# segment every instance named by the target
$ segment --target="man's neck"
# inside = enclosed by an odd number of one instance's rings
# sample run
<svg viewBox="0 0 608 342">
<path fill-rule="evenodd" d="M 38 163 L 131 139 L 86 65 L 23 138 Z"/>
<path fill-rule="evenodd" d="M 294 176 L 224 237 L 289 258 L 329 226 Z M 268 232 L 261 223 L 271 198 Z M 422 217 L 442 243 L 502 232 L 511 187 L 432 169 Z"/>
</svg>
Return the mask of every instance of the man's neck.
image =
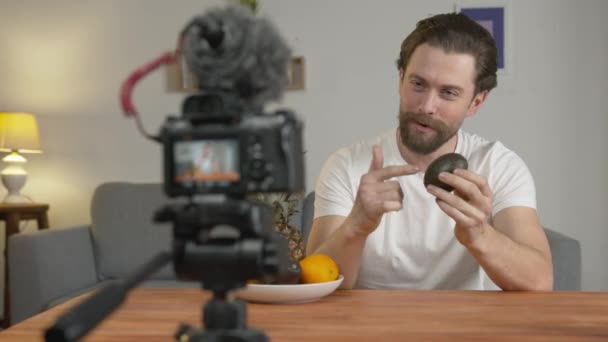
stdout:
<svg viewBox="0 0 608 342">
<path fill-rule="evenodd" d="M 399 130 L 397 128 L 396 136 L 398 148 L 401 155 L 404 160 L 410 165 L 417 166 L 420 170 L 425 171 L 430 163 L 440 156 L 449 153 L 455 152 L 458 139 L 458 133 L 451 138 L 439 148 L 435 151 L 429 154 L 420 154 L 411 150 L 402 143 Z"/>
</svg>

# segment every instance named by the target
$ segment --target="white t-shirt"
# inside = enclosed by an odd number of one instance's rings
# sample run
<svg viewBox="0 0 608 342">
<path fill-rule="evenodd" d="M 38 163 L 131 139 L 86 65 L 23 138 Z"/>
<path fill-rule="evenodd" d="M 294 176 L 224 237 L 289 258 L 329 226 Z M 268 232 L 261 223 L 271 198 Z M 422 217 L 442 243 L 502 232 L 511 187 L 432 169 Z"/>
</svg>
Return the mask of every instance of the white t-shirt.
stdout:
<svg viewBox="0 0 608 342">
<path fill-rule="evenodd" d="M 362 288 L 433 289 L 499 289 L 491 280 L 470 253 L 456 239 L 453 232 L 455 222 L 438 207 L 433 196 L 426 191 L 423 182 L 424 173 L 397 178 L 404 192 L 404 206 L 402 210 L 385 214 L 376 230 L 368 236 L 364 247 L 359 276 L 355 287 Z M 354 203 L 361 176 L 368 172 L 372 156 L 372 145 L 380 144 L 384 158 L 384 166 L 406 164 L 398 150 L 396 130 L 392 129 L 381 136 L 340 149 L 330 156 L 324 165 L 317 181 L 316 188 L 314 218 L 330 215 L 348 216 Z M 473 134 L 459 130 L 456 151 L 468 159 L 469 170 L 486 177 L 494 195 L 493 206 L 493 215 L 506 208 L 516 206 L 536 207 L 536 196 L 533 178 L 522 159 L 499 142 L 492 142 Z"/>
</svg>

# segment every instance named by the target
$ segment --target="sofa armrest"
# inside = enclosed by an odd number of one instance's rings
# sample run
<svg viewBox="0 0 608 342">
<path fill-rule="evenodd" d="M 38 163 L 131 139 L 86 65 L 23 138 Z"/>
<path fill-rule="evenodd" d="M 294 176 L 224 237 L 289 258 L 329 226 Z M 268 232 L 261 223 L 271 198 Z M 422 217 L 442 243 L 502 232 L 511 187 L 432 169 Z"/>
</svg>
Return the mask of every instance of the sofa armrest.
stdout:
<svg viewBox="0 0 608 342">
<path fill-rule="evenodd" d="M 552 255 L 554 276 L 554 290 L 581 290 L 581 249 L 579 241 L 550 229 L 544 228 L 548 239 Z"/>
<path fill-rule="evenodd" d="M 19 322 L 46 309 L 54 299 L 66 296 L 92 286 L 98 282 L 90 230 L 89 226 L 82 226 L 65 229 L 57 229 L 37 231 L 32 233 L 16 234 L 11 237 L 8 242 L 9 275 L 10 287 L 10 315 L 12 324 Z"/>
</svg>

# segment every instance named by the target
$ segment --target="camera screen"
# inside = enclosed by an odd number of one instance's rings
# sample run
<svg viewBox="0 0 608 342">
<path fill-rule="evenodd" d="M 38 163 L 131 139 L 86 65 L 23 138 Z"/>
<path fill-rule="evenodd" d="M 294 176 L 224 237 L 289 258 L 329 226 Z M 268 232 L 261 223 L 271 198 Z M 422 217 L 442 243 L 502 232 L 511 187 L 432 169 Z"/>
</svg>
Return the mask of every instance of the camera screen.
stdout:
<svg viewBox="0 0 608 342">
<path fill-rule="evenodd" d="M 180 141 L 174 143 L 174 152 L 175 164 L 174 181 L 179 184 L 189 183 L 193 182 L 198 183 L 210 183 L 207 185 L 225 185 L 239 180 L 241 176 L 239 172 L 239 145 L 237 140 L 227 139 L 214 139 L 212 140 Z"/>
</svg>

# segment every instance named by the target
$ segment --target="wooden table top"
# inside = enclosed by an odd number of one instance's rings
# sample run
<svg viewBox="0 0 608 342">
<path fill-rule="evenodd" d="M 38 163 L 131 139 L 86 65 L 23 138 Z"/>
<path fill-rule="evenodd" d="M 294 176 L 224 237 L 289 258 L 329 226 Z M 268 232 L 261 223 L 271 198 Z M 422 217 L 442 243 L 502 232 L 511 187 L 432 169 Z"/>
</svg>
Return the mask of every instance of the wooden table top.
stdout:
<svg viewBox="0 0 608 342">
<path fill-rule="evenodd" d="M 431 341 L 603 341 L 608 340 L 608 292 L 495 292 L 473 291 L 407 291 L 385 290 L 340 290 L 314 303 L 284 305 L 270 304 L 248 304 L 249 326 L 264 330 L 273 341 Z M 171 341 L 180 322 L 200 327 L 202 306 L 210 297 L 210 293 L 195 289 L 139 289 L 132 291 L 125 303 L 85 339 L 85 341 Z M 0 334 L 0 341 L 41 341 L 43 332 L 60 314 L 81 299 L 75 299 L 16 325 Z"/>
</svg>

